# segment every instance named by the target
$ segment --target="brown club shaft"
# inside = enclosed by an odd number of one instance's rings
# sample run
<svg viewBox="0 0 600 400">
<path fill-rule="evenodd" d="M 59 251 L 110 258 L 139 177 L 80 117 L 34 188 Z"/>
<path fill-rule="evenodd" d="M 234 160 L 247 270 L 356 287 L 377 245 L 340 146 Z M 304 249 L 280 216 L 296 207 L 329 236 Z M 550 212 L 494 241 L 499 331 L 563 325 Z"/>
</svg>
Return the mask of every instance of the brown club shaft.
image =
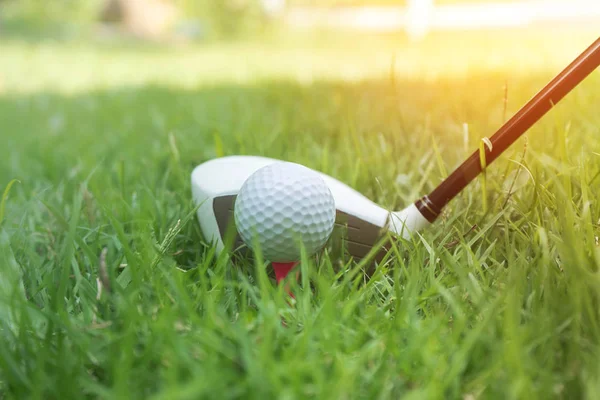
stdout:
<svg viewBox="0 0 600 400">
<path fill-rule="evenodd" d="M 600 65 L 600 37 L 541 90 L 493 135 L 490 139 L 493 147 L 485 149 L 485 159 L 487 166 L 496 159 L 525 132 L 593 71 Z M 471 156 L 429 194 L 418 200 L 415 205 L 426 219 L 432 222 L 438 217 L 444 206 L 460 193 L 468 184 L 482 172 L 479 151 L 475 151 Z"/>
</svg>

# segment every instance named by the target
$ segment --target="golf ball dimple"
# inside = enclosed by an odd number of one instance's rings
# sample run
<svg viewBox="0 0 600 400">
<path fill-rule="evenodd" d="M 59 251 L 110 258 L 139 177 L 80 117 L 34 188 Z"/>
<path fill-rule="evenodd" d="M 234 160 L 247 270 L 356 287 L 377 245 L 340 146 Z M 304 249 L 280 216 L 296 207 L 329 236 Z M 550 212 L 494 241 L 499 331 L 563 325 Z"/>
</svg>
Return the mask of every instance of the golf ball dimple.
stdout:
<svg viewBox="0 0 600 400">
<path fill-rule="evenodd" d="M 266 259 L 273 262 L 291 262 L 300 260 L 301 242 L 310 256 L 320 250 L 325 245 L 333 230 L 336 213 L 335 201 L 328 186 L 318 173 L 301 165 L 288 162 L 277 162 L 258 170 L 248 178 L 241 188 L 235 201 L 234 216 L 237 229 L 243 241 L 251 248 L 257 243 Z"/>
</svg>

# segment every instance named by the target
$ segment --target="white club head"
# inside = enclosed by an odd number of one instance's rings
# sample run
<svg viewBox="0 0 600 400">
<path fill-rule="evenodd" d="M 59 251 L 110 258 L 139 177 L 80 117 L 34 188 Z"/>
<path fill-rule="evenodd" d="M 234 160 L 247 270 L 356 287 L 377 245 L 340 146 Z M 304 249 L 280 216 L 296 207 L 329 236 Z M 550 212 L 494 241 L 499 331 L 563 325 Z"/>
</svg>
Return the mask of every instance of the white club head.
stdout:
<svg viewBox="0 0 600 400">
<path fill-rule="evenodd" d="M 197 213 L 202 232 L 207 241 L 214 243 L 218 252 L 223 250 L 228 229 L 234 229 L 234 221 L 233 214 L 235 198 L 246 179 L 259 169 L 280 160 L 255 156 L 228 156 L 207 161 L 194 169 L 191 178 L 192 190 L 194 201 L 199 207 Z M 317 171 L 330 188 L 336 204 L 336 226 L 347 228 L 343 238 L 345 247 L 350 255 L 358 259 L 363 258 L 382 237 L 386 229 L 407 239 L 413 231 L 422 229 L 430 224 L 421 214 L 414 204 L 399 212 L 391 212 L 378 205 L 347 185 L 327 175 Z M 236 237 L 236 246 L 242 245 L 241 239 Z"/>
</svg>

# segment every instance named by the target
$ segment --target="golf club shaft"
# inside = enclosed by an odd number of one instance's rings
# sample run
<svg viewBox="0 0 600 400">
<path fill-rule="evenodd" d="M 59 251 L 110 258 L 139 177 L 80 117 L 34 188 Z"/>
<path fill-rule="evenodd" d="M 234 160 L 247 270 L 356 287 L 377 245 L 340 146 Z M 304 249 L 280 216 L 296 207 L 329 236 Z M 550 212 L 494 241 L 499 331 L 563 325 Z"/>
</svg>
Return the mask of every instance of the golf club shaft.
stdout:
<svg viewBox="0 0 600 400">
<path fill-rule="evenodd" d="M 525 132 L 585 78 L 600 65 L 600 37 L 551 81 L 526 104 L 490 138 L 491 148 L 485 147 L 485 164 L 489 165 L 497 158 Z M 444 206 L 456 196 L 475 178 L 482 172 L 481 160 L 479 151 L 475 151 L 470 157 L 428 195 L 418 200 L 415 205 L 426 219 L 431 222 L 437 218 Z"/>
</svg>

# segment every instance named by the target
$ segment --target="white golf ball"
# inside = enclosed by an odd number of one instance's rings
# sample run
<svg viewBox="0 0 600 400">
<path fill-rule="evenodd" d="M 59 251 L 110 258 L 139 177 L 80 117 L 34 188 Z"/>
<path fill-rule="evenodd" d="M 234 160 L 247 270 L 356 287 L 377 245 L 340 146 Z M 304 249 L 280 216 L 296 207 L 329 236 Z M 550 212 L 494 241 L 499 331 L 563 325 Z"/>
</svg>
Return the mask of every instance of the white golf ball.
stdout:
<svg viewBox="0 0 600 400">
<path fill-rule="evenodd" d="M 324 247 L 333 230 L 336 214 L 335 202 L 329 187 L 317 172 L 298 164 L 287 162 L 277 162 L 258 170 L 245 181 L 236 198 L 234 212 L 236 227 L 243 241 L 251 248 L 257 243 L 266 259 L 273 262 L 293 262 L 300 260 L 300 244 L 302 243 L 310 256 Z"/>
</svg>

